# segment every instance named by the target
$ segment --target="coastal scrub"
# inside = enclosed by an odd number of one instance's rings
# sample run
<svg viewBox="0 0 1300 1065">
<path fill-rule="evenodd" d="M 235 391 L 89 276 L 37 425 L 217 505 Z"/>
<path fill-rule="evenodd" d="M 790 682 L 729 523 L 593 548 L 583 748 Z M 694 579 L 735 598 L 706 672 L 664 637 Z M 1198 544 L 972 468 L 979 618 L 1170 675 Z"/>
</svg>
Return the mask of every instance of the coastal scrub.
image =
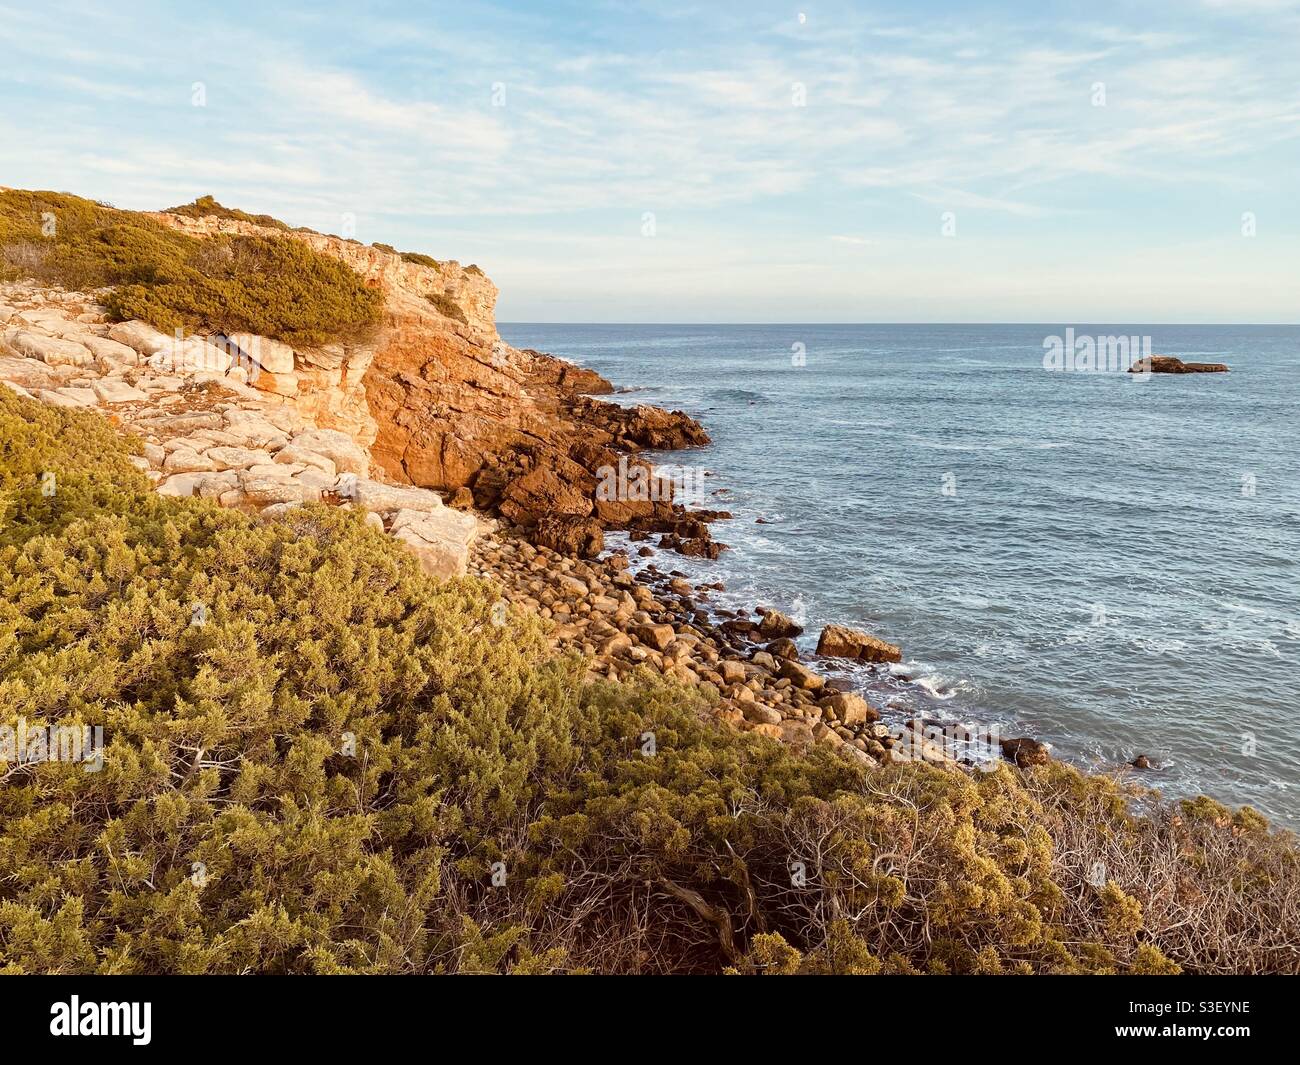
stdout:
<svg viewBox="0 0 1300 1065">
<path fill-rule="evenodd" d="M 266 521 L 198 499 L 161 498 L 129 461 L 129 447 L 98 414 L 42 405 L 0 390 L 0 732 L 58 724 L 103 728 L 103 767 L 0 755 L 0 973 L 401 973 L 540 972 L 937 973 L 1296 972 L 1297 848 L 1250 810 L 1233 812 L 1207 799 L 1177 805 L 1056 763 L 1021 771 L 1006 763 L 980 775 L 910 763 L 871 768 L 821 746 L 803 754 L 755 733 L 735 733 L 712 719 L 708 697 L 644 672 L 624 683 L 588 682 L 582 658 L 551 654 L 538 616 L 501 610 L 498 588 L 483 579 L 431 580 L 408 552 L 349 511 L 312 505 Z"/>
<path fill-rule="evenodd" d="M 291 237 L 229 234 L 200 238 L 181 233 L 136 212 L 127 212 L 67 194 L 9 190 L 0 192 L 0 279 L 30 278 L 79 290 L 110 288 L 103 301 L 111 317 L 121 320 L 140 319 L 169 334 L 176 330 L 258 334 L 298 345 L 317 345 L 358 336 L 378 322 L 384 297 L 344 264 Z M 256 217 L 223 208 L 207 197 L 179 213 L 241 218 L 264 224 Z"/>
</svg>

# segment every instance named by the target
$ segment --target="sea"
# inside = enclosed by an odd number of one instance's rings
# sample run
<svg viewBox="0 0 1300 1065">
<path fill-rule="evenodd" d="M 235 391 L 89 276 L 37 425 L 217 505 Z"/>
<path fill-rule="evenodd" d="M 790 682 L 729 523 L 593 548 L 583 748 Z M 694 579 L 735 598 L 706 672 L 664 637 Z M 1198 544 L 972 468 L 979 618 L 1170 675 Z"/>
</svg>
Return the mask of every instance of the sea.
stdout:
<svg viewBox="0 0 1300 1065">
<path fill-rule="evenodd" d="M 844 623 L 902 645 L 901 664 L 854 670 L 853 681 L 894 722 L 912 718 L 997 726 L 1003 736 L 1030 735 L 1082 769 L 1122 773 L 1173 798 L 1205 793 L 1231 805 L 1250 804 L 1282 827 L 1300 826 L 1300 326 L 1106 325 L 1042 325 L 629 325 L 503 323 L 503 339 L 591 366 L 622 389 L 612 400 L 681 409 L 702 422 L 714 441 L 708 447 L 655 456 L 695 504 L 732 512 L 712 533 L 730 548 L 714 563 L 661 552 L 651 561 L 697 580 L 722 581 L 721 606 L 775 606 L 806 625 L 801 648 L 810 653 L 824 623 Z M 1121 335 L 1156 353 L 1231 365 L 1227 374 L 1133 375 L 1100 354 Z M 1149 757 L 1149 771 L 1127 766 L 1138 754 Z"/>
</svg>

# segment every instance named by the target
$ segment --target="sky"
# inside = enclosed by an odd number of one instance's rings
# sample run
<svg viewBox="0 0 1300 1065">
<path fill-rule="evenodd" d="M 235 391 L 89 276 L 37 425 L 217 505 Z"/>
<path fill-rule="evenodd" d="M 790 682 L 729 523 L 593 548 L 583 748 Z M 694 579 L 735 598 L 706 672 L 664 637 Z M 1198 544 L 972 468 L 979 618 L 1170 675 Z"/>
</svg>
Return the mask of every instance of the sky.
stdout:
<svg viewBox="0 0 1300 1065">
<path fill-rule="evenodd" d="M 480 265 L 499 286 L 498 320 L 565 322 L 1300 322 L 1300 0 L 1182 0 L 1166 3 L 637 3 L 244 3 L 0 3 L 0 185 L 69 191 L 131 209 L 160 209 L 210 194 L 225 204 L 329 232 Z"/>
</svg>

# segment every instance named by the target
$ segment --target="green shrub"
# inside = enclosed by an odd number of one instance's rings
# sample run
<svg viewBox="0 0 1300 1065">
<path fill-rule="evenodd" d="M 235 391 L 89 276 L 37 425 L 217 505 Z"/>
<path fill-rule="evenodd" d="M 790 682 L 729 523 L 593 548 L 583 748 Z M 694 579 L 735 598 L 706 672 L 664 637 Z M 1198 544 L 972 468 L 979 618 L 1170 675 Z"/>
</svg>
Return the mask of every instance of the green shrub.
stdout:
<svg viewBox="0 0 1300 1065">
<path fill-rule="evenodd" d="M 1297 854 L 1292 840 L 1251 818 L 1189 817 L 1145 794 L 1139 816 L 1120 785 L 1055 764 L 1023 772 L 1006 765 L 981 776 L 908 765 L 868 770 L 821 748 L 802 756 L 768 739 L 718 728 L 699 695 L 646 673 L 631 684 L 585 683 L 582 660 L 552 656 L 536 616 L 514 615 L 497 625 L 495 587 L 472 578 L 435 584 L 403 549 L 350 512 L 311 505 L 274 522 L 154 493 L 99 415 L 44 407 L 0 389 L 0 723 L 102 725 L 107 743 L 102 772 L 64 763 L 0 764 L 0 971 L 61 973 L 604 972 L 922 973 L 1295 971 Z M 54 502 L 38 488 L 43 470 L 58 472 Z"/>
<path fill-rule="evenodd" d="M 302 346 L 359 336 L 378 321 L 384 297 L 343 263 L 317 252 L 304 242 L 287 237 L 224 235 L 202 239 L 179 233 L 141 214 L 108 208 L 65 194 L 12 190 L 0 193 L 0 273 L 7 277 L 29 276 L 77 290 L 113 286 L 103 301 L 110 315 L 121 320 L 139 318 L 168 333 L 176 329 L 257 333 Z M 42 230 L 48 220 L 54 226 L 50 234 Z"/>
<path fill-rule="evenodd" d="M 433 293 L 426 298 L 442 315 L 467 325 L 467 318 L 463 310 L 457 302 L 449 296 L 441 293 Z"/>
<path fill-rule="evenodd" d="M 407 262 L 432 268 L 440 271 L 442 264 L 435 259 L 425 254 L 414 252 L 402 252 L 400 254 L 402 259 Z"/>
</svg>

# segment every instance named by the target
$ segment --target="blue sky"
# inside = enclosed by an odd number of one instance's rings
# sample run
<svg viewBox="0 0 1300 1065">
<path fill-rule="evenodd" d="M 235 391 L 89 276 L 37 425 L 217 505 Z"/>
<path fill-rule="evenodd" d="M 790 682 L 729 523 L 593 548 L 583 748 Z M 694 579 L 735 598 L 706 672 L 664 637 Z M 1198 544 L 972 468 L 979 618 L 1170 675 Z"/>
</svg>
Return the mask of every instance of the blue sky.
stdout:
<svg viewBox="0 0 1300 1065">
<path fill-rule="evenodd" d="M 209 192 L 225 203 L 333 233 L 354 222 L 357 238 L 480 264 L 501 287 L 500 320 L 682 322 L 787 321 L 1300 322 L 1300 5 L 1290 0 L 1214 0 L 1143 4 L 952 4 L 400 3 L 14 4 L 0 3 L 0 184 L 72 191 L 130 208 L 162 208 Z"/>
</svg>

